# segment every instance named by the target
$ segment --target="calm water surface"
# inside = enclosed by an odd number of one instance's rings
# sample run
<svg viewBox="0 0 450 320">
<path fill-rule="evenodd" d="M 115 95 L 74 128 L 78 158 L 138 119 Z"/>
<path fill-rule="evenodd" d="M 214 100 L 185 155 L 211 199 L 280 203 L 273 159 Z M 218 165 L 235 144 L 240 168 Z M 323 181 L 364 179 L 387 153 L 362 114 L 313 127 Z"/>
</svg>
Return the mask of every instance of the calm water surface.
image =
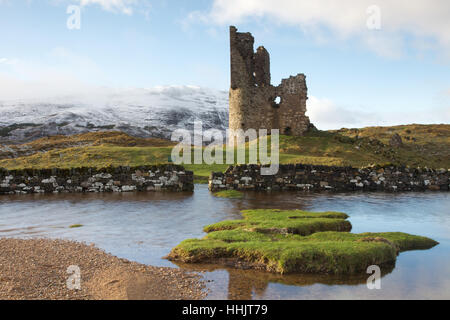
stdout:
<svg viewBox="0 0 450 320">
<path fill-rule="evenodd" d="M 157 266 L 178 266 L 162 258 L 183 239 L 204 236 L 202 226 L 227 219 L 240 219 L 239 210 L 254 208 L 275 208 L 323 211 L 328 210 L 348 212 L 355 233 L 365 232 L 398 231 L 427 236 L 439 241 L 440 245 L 428 250 L 401 253 L 393 270 L 383 270 L 382 290 L 368 290 L 365 283 L 368 275 L 364 274 L 348 277 L 305 275 L 282 276 L 253 271 L 228 269 L 219 266 L 181 265 L 177 267 L 204 272 L 204 277 L 209 280 L 210 299 L 424 299 L 432 298 L 450 299 L 450 193 L 408 193 L 396 194 L 380 193 L 320 194 L 290 193 L 247 193 L 242 200 L 219 199 L 212 196 L 205 185 L 197 185 L 194 193 L 178 194 L 161 193 L 117 194 L 1 196 L 0 201 L 0 237 L 14 237 L 23 238 L 38 237 L 61 238 L 93 243 L 106 251 L 123 258 Z M 81 228 L 68 228 L 74 224 L 83 224 Z"/>
</svg>

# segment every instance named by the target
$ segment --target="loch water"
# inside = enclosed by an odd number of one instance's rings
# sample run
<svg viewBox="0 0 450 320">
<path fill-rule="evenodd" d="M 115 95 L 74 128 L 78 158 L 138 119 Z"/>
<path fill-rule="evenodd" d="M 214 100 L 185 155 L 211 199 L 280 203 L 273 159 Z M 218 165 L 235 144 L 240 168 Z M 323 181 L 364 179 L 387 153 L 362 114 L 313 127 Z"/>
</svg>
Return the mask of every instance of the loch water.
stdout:
<svg viewBox="0 0 450 320">
<path fill-rule="evenodd" d="M 207 185 L 196 185 L 194 193 L 132 193 L 110 194 L 13 195 L 0 197 L 0 237 L 35 238 L 60 238 L 92 243 L 103 250 L 119 257 L 151 265 L 177 267 L 200 272 L 208 282 L 209 299 L 450 299 L 450 192 L 372 193 L 325 193 L 279 192 L 267 193 L 247 192 L 242 200 L 215 198 L 208 190 Z M 409 251 L 400 254 L 393 269 L 382 271 L 381 290 L 368 290 L 366 283 L 368 274 L 350 276 L 310 275 L 278 275 L 250 270 L 237 270 L 211 265 L 176 265 L 162 258 L 183 239 L 203 237 L 202 226 L 228 219 L 240 219 L 240 210 L 255 208 L 299 209 L 313 211 L 340 211 L 349 214 L 354 233 L 396 231 L 426 236 L 439 241 L 439 245 L 429 250 Z M 69 227 L 80 223 L 80 228 Z"/>
</svg>

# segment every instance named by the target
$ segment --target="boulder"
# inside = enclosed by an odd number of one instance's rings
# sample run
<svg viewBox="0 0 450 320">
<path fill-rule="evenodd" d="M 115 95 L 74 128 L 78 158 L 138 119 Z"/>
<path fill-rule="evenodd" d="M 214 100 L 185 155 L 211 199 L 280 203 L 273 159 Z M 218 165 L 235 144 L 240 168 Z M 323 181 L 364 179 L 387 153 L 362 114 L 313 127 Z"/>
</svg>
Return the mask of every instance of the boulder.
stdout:
<svg viewBox="0 0 450 320">
<path fill-rule="evenodd" d="M 397 148 L 402 146 L 403 144 L 401 136 L 397 133 L 395 133 L 391 138 L 389 143 L 391 147 Z"/>
</svg>

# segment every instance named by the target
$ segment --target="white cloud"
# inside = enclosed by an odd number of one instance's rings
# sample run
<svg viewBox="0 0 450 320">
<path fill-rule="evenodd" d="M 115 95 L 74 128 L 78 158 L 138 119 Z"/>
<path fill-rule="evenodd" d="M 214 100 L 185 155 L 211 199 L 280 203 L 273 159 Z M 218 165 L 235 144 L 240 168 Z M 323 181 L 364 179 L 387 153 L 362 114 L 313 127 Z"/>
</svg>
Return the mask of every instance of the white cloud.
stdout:
<svg viewBox="0 0 450 320">
<path fill-rule="evenodd" d="M 90 79 L 92 83 L 96 82 L 105 83 L 105 76 L 95 62 L 90 58 L 70 51 L 62 47 L 58 47 L 42 55 L 39 60 L 33 60 L 14 58 L 0 58 L 0 99 L 5 100 L 28 99 L 38 99 L 52 96 L 56 93 L 60 95 L 71 94 L 85 90 L 88 87 L 82 79 Z"/>
<path fill-rule="evenodd" d="M 77 4 L 83 7 L 94 5 L 100 6 L 102 9 L 110 12 L 126 14 L 127 15 L 133 15 L 134 12 L 137 11 L 143 14 L 148 18 L 151 6 L 150 0 L 47 0 L 51 3 L 56 4 Z M 7 5 L 11 5 L 13 0 L 0 0 L 0 5 L 6 4 Z M 27 4 L 31 4 L 35 0 L 27 0 Z"/>
<path fill-rule="evenodd" d="M 299 0 L 214 0 L 212 7 L 208 12 L 193 12 L 188 17 L 193 21 L 199 21 L 222 25 L 229 24 L 238 24 L 251 18 L 262 19 L 268 19 L 278 25 L 291 25 L 300 27 L 302 31 L 314 37 L 323 39 L 325 33 L 329 39 L 342 39 L 356 38 L 379 54 L 391 56 L 398 56 L 399 50 L 408 45 L 405 34 L 412 38 L 412 45 L 424 41 L 431 43 L 435 49 L 442 50 L 444 54 L 450 56 L 450 2 L 446 0 L 417 0 L 413 1 L 403 0 L 377 0 L 374 4 L 373 0 L 317 0 L 313 1 Z M 367 21 L 370 15 L 366 11 L 368 7 L 375 4 L 381 9 L 381 30 L 368 30 Z"/>
<path fill-rule="evenodd" d="M 119 12 L 128 15 L 132 15 L 137 7 L 144 6 L 148 8 L 149 6 L 149 2 L 144 0 L 75 0 L 82 6 L 97 5 L 101 6 L 104 10 L 112 12 Z M 145 14 L 148 14 L 148 11 L 144 11 Z"/>
<path fill-rule="evenodd" d="M 38 100 L 50 98 L 57 95 L 61 96 L 72 95 L 85 91 L 88 87 L 77 81 L 67 77 L 61 76 L 48 77 L 42 80 L 28 79 L 22 79 L 12 76 L 9 74 L 0 72 L 0 93 L 1 101 L 22 100 L 34 99 Z"/>
<path fill-rule="evenodd" d="M 129 15 L 133 14 L 133 10 L 132 6 L 136 4 L 136 0 L 78 0 L 81 6 L 86 6 L 94 4 L 99 5 L 105 10 L 114 12 L 117 11 L 121 12 L 125 14 Z"/>
<path fill-rule="evenodd" d="M 10 59 L 11 58 L 0 58 L 0 64 L 9 65 L 13 65 L 17 64 L 19 60 L 14 58 Z"/>
<path fill-rule="evenodd" d="M 310 118 L 311 122 L 316 125 L 319 129 L 338 129 L 344 127 L 358 127 L 370 125 L 381 122 L 380 116 L 372 113 L 361 111 L 353 110 L 335 105 L 330 99 L 324 98 L 319 98 L 312 96 L 310 96 L 307 103 L 307 114 Z"/>
<path fill-rule="evenodd" d="M 388 112 L 380 112 L 376 113 L 364 111 L 354 107 L 348 106 L 345 107 L 336 105 L 334 102 L 326 98 L 319 98 L 310 96 L 307 105 L 307 114 L 310 118 L 311 122 L 318 128 L 324 130 L 345 128 L 359 128 L 369 126 L 386 126 L 416 123 L 427 124 L 446 123 L 450 123 L 450 105 L 442 105 L 429 108 L 425 108 L 421 111 L 414 111 L 400 112 L 395 110 Z"/>
</svg>

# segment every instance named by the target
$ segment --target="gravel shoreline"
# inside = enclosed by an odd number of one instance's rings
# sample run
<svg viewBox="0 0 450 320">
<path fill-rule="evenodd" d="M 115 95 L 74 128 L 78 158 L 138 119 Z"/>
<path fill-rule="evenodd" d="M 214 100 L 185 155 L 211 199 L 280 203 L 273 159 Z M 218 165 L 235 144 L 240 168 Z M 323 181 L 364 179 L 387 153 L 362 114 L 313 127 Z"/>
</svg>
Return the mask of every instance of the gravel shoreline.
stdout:
<svg viewBox="0 0 450 320">
<path fill-rule="evenodd" d="M 206 297 L 205 286 L 199 274 L 172 268 L 156 267 L 144 265 L 115 257 L 93 246 L 65 240 L 33 239 L 26 240 L 20 239 L 0 238 L 0 300 L 7 300 L 123 300 L 198 300 Z M 67 284 L 68 278 L 73 279 L 75 274 L 67 272 L 69 266 L 78 266 L 80 271 L 80 289 L 69 289 Z"/>
</svg>

